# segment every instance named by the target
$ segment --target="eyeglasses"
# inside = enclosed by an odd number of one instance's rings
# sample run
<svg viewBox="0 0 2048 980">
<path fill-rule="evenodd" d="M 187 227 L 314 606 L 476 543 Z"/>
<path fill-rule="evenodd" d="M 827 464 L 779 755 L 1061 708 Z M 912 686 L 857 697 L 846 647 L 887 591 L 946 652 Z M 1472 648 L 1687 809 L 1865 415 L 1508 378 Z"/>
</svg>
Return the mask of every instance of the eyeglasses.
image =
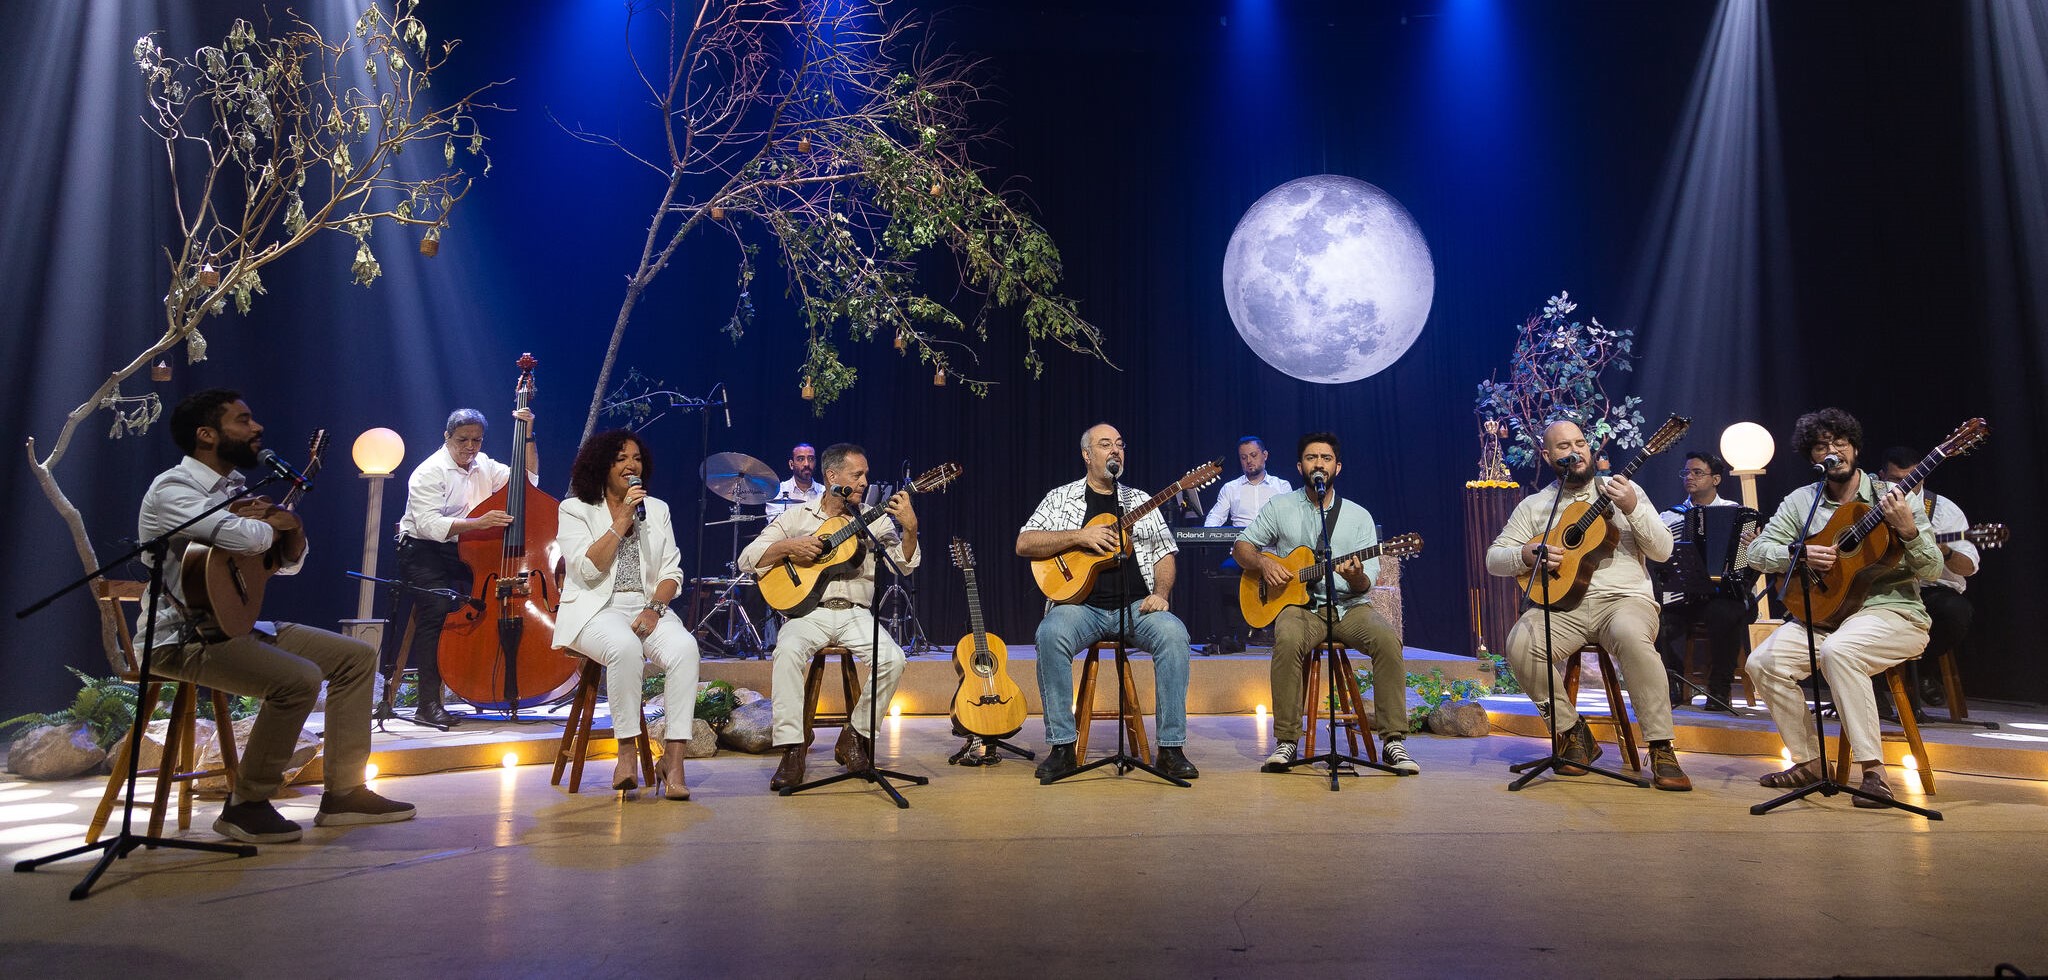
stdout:
<svg viewBox="0 0 2048 980">
<path fill-rule="evenodd" d="M 1832 449 L 1837 450 L 1849 450 L 1854 448 L 1854 444 L 1844 438 L 1837 437 L 1832 439 L 1822 440 L 1816 440 L 1813 449 L 1818 450 Z"/>
<path fill-rule="evenodd" d="M 1687 478 L 1698 477 L 1704 478 L 1712 475 L 1712 470 L 1696 468 L 1683 468 L 1680 475 Z"/>
</svg>

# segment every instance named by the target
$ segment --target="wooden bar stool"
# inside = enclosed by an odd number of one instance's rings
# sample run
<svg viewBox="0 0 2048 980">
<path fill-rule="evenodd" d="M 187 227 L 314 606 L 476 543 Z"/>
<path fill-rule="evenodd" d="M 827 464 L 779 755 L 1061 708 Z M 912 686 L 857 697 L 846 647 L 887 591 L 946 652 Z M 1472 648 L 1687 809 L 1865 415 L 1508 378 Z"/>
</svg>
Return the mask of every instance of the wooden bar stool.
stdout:
<svg viewBox="0 0 2048 980">
<path fill-rule="evenodd" d="M 1905 684 L 1905 665 L 1901 663 L 1886 670 L 1883 675 L 1890 691 L 1898 717 L 1925 795 L 1935 795 L 1932 766 L 1917 723 L 1913 718 L 1911 702 Z M 1851 769 L 1846 731 L 1838 733 L 1837 746 L 1837 781 L 1849 785 Z"/>
<path fill-rule="evenodd" d="M 1614 726 L 1616 734 L 1615 743 L 1630 770 L 1641 771 L 1641 761 L 1636 750 L 1637 738 L 1623 699 L 1618 673 L 1609 654 L 1598 643 L 1589 643 L 1569 658 L 1565 678 L 1566 693 L 1576 707 L 1584 656 L 1589 653 L 1595 654 L 1610 707 L 1610 714 L 1606 716 L 1581 715 L 1589 724 L 1598 723 Z"/>
<path fill-rule="evenodd" d="M 578 794 L 589 742 L 593 736 L 613 737 L 613 730 L 594 731 L 594 711 L 597 694 L 603 686 L 603 664 L 566 650 L 583 661 L 577 687 L 572 697 L 570 716 L 565 726 L 550 780 L 550 785 L 560 785 L 565 765 L 570 769 L 568 792 Z M 650 739 L 644 737 L 645 717 L 643 704 L 641 720 L 643 736 L 637 739 L 639 760 L 643 785 L 654 786 L 656 772 Z"/>
<path fill-rule="evenodd" d="M 1144 729 L 1144 712 L 1135 687 L 1127 649 L 1120 641 L 1099 641 L 1091 645 L 1083 656 L 1082 669 L 1076 701 L 1077 738 L 1075 745 L 1076 761 L 1085 763 L 1092 722 L 1102 719 L 1115 720 L 1120 713 L 1115 711 L 1102 712 L 1095 709 L 1095 699 L 1099 652 L 1113 649 L 1125 729 L 1132 754 L 1139 759 L 1151 759 L 1151 755 Z"/>
<path fill-rule="evenodd" d="M 1337 726 L 1347 737 L 1351 755 L 1378 763 L 1377 750 L 1365 712 L 1365 702 L 1346 646 L 1337 640 L 1328 640 L 1314 647 L 1304 662 L 1305 681 L 1303 703 L 1300 710 L 1306 717 L 1304 728 L 1306 743 L 1304 758 L 1315 757 L 1320 718 L 1327 725 L 1328 713 L 1321 702 L 1321 684 L 1327 670 L 1326 658 L 1335 657 L 1339 679 L 1335 693 Z M 1361 737 L 1364 743 L 1363 756 L 1360 751 Z M 1370 662 L 1370 657 L 1361 652 L 1360 656 Z"/>
<path fill-rule="evenodd" d="M 148 836 L 162 836 L 171 786 L 178 785 L 178 830 L 190 829 L 194 780 L 223 775 L 232 788 L 239 766 L 226 692 L 208 689 L 222 761 L 220 769 L 196 769 L 196 706 L 200 685 L 160 678 L 139 688 L 136 724 L 147 725 L 159 702 L 164 686 L 175 686 L 165 744 L 157 767 L 138 771 L 138 776 L 156 779 L 153 801 L 136 800 L 135 807 L 151 809 Z M 124 602 L 139 607 L 146 596 L 147 582 L 103 579 L 94 583 L 95 601 L 111 608 L 116 625 L 117 638 L 126 663 L 120 679 L 132 684 L 140 684 L 140 667 Z M 125 791 L 130 737 L 123 737 L 116 750 L 106 788 L 84 838 L 96 843 Z"/>
<path fill-rule="evenodd" d="M 1961 722 L 1969 720 L 1969 712 L 1959 668 L 1956 662 L 1956 655 L 1952 649 L 1936 655 L 1950 722 Z"/>
<path fill-rule="evenodd" d="M 849 648 L 829 644 L 813 654 L 806 675 L 804 699 L 804 744 L 807 748 L 813 743 L 815 727 L 849 727 L 850 715 L 857 701 L 859 682 L 856 661 Z M 840 661 L 840 676 L 845 708 L 837 712 L 824 712 L 820 710 L 823 691 L 823 682 L 828 659 L 836 655 Z"/>
</svg>

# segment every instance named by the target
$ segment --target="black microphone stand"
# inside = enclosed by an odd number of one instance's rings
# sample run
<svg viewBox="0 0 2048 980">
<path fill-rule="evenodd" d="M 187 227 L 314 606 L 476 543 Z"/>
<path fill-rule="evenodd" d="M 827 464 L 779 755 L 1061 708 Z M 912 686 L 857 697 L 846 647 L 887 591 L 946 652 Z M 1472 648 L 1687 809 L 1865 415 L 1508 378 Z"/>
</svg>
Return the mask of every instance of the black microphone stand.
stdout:
<svg viewBox="0 0 2048 980">
<path fill-rule="evenodd" d="M 880 653 L 879 640 L 881 634 L 879 617 L 870 609 L 871 628 L 870 671 L 867 690 L 870 702 L 869 766 L 840 773 L 781 789 L 778 794 L 784 797 L 851 779 L 861 779 L 876 785 L 890 797 L 899 809 L 908 809 L 911 805 L 890 782 L 891 778 L 917 785 L 927 785 L 930 781 L 928 777 L 879 768 L 874 760 L 879 744 L 879 696 L 878 677 Z M 859 505 L 842 495 L 842 502 L 849 507 L 856 532 L 876 554 L 880 565 L 887 565 L 894 583 L 902 578 L 902 571 L 868 526 L 868 518 Z"/>
<path fill-rule="evenodd" d="M 396 695 L 403 673 L 407 666 L 415 633 L 417 610 L 416 605 L 409 613 L 385 689 L 372 715 L 378 733 L 388 733 L 384 723 L 402 718 L 395 711 Z M 394 599 L 402 592 L 411 592 L 416 599 L 429 597 L 447 600 L 454 608 L 466 605 L 475 608 L 482 608 L 481 602 L 473 597 L 450 588 L 430 589 L 397 579 L 381 578 L 350 570 L 343 573 L 350 577 L 383 585 Z M 417 718 L 417 714 L 403 719 L 413 724 L 446 732 L 449 726 Z"/>
<path fill-rule="evenodd" d="M 1751 815 L 1762 815 L 1782 805 L 1818 793 L 1827 796 L 1843 793 L 1881 805 L 1905 810 L 1931 820 L 1943 820 L 1943 815 L 1939 812 L 1864 791 L 1859 787 L 1846 785 L 1836 780 L 1828 763 L 1825 723 L 1821 710 L 1820 684 L 1822 680 L 1817 661 L 1817 643 L 1811 617 L 1811 571 L 1806 562 L 1806 543 L 1812 521 L 1826 492 L 1826 480 L 1824 476 L 1815 486 L 1815 495 L 1795 543 L 1791 547 L 1791 563 L 1786 581 L 1780 586 L 1779 601 L 1783 601 L 1789 593 L 1792 578 L 1798 579 L 1808 616 L 1799 620 L 1803 628 L 1809 657 L 1809 677 L 1812 687 L 1815 729 L 1821 778 L 1818 782 L 1791 791 L 1750 808 Z"/>
<path fill-rule="evenodd" d="M 1130 754 L 1126 734 L 1127 719 L 1122 674 L 1118 672 L 1117 683 L 1118 716 L 1116 726 L 1118 745 L 1115 754 L 1077 767 L 1062 774 L 1041 780 L 1041 785 L 1047 785 L 1105 766 L 1114 766 L 1120 776 L 1137 769 L 1183 788 L 1192 788 L 1188 781 L 1172 775 Z M 1111 526 L 1118 529 L 1118 551 L 1114 562 L 1118 599 L 1118 616 L 1117 637 L 1119 647 L 1127 649 L 1131 641 L 1128 590 L 1122 562 L 1135 562 L 1135 547 L 1125 548 L 1123 544 L 1136 536 L 1122 529 L 1125 512 L 1121 499 L 1120 466 L 1110 474 L 1112 505 L 1116 522 Z M 1085 719 L 1092 711 L 1092 705 L 1076 707 L 1077 724 L 1090 724 Z M 1118 665 L 1112 665 L 1112 671 L 1118 670 Z"/>
<path fill-rule="evenodd" d="M 129 731 L 127 785 L 120 831 L 115 835 L 39 858 L 20 861 L 13 867 L 16 872 L 30 872 L 43 865 L 97 850 L 104 854 L 68 896 L 75 901 L 89 897 L 92 887 L 116 859 L 122 859 L 139 847 L 180 849 L 245 857 L 257 855 L 258 849 L 252 845 L 193 841 L 136 834 L 133 830 L 133 815 L 143 730 L 150 719 L 137 717 Z M 150 557 L 146 620 L 138 666 L 138 692 L 153 683 L 152 670 L 158 604 L 164 593 L 164 567 L 173 539 L 192 526 L 285 477 L 275 476 L 250 486 L 158 536 L 141 543 L 137 547 L 16 613 L 17 619 L 25 619 L 70 592 L 108 574 L 112 569 L 147 553 Z"/>
<path fill-rule="evenodd" d="M 1362 766 L 1398 776 L 1414 775 L 1390 766 L 1338 752 L 1337 746 L 1338 656 L 1333 653 L 1327 657 L 1329 677 L 1328 720 L 1328 751 L 1321 755 L 1294 760 L 1286 769 L 1321 763 L 1328 765 L 1330 791 L 1339 790 L 1339 775 L 1358 775 L 1356 767 Z M 1332 506 L 1333 489 L 1325 478 L 1319 509 L 1323 520 L 1315 557 L 1324 569 L 1324 592 L 1323 615 L 1326 642 L 1337 642 L 1336 589 L 1332 540 L 1334 514 Z M 1362 711 L 1362 705 L 1354 705 L 1355 709 Z"/>
<path fill-rule="evenodd" d="M 1556 681 L 1551 614 L 1551 582 L 1555 576 L 1547 564 L 1548 544 L 1539 538 L 1532 577 L 1522 599 L 1527 602 L 1538 580 L 1542 581 L 1542 615 L 1545 642 L 1546 696 L 1543 713 L 1546 718 L 1551 749 L 1549 756 L 1509 766 L 1510 771 L 1522 774 L 1507 786 L 1510 791 L 1519 791 L 1544 772 L 1557 770 L 1566 765 L 1640 787 L 1649 787 L 1648 780 L 1585 763 L 1569 763 L 1562 757 L 1556 713 Z M 1563 491 L 1563 474 L 1558 474 L 1550 514 L 1544 526 L 1543 538 L 1547 538 L 1553 527 Z M 1617 724 L 1628 724 L 1624 705 L 1613 705 Z"/>
</svg>

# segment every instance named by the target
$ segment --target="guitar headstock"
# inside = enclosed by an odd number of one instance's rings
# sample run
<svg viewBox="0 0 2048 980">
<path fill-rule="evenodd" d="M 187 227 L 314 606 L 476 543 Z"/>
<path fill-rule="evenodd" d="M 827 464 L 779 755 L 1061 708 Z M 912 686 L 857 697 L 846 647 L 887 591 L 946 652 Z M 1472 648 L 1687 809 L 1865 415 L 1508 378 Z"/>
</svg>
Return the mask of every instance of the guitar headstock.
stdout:
<svg viewBox="0 0 2048 980">
<path fill-rule="evenodd" d="M 1423 546 L 1423 538 L 1418 532 L 1407 532 L 1382 541 L 1379 546 L 1381 557 L 1407 558 L 1420 553 Z"/>
<path fill-rule="evenodd" d="M 327 428 L 316 428 L 309 439 L 308 454 L 308 463 L 304 470 L 305 474 L 309 479 L 319 471 L 329 439 Z"/>
<path fill-rule="evenodd" d="M 1978 446 L 1989 435 L 1988 423 L 1980 417 L 1970 419 L 1957 428 L 1936 450 L 1944 458 L 1965 454 Z"/>
<path fill-rule="evenodd" d="M 1982 548 L 1993 549 L 2002 547 L 2009 540 L 2009 531 L 2006 525 L 1999 523 L 1984 523 L 1974 525 L 1965 530 L 1963 534 L 1965 539 Z"/>
<path fill-rule="evenodd" d="M 909 483 L 904 489 L 919 493 L 924 493 L 942 489 L 948 486 L 962 474 L 962 467 L 954 462 L 948 462 L 925 472 Z"/>
<path fill-rule="evenodd" d="M 1645 457 L 1659 454 L 1665 452 L 1678 442 L 1690 428 L 1691 420 L 1673 413 L 1646 442 L 1642 453 Z"/>
<path fill-rule="evenodd" d="M 1219 458 L 1203 464 L 1189 471 L 1173 485 L 1171 492 L 1178 493 L 1201 488 L 1215 481 L 1221 475 L 1223 459 Z"/>
<path fill-rule="evenodd" d="M 964 571 L 972 571 L 975 567 L 975 559 L 971 544 L 956 536 L 951 539 L 950 549 L 955 566 Z"/>
</svg>

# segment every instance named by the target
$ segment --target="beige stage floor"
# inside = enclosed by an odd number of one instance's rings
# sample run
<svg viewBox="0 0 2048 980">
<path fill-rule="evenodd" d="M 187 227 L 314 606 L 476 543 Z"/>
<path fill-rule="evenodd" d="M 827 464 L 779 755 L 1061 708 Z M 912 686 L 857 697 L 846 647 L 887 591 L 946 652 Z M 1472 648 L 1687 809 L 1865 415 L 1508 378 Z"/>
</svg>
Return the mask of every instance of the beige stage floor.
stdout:
<svg viewBox="0 0 2048 980">
<path fill-rule="evenodd" d="M 2048 875 L 2048 782 L 1944 774 L 1934 804 L 1947 820 L 1851 809 L 1845 796 L 1753 817 L 1746 808 L 1771 796 L 1753 782 L 1775 759 L 1687 754 L 1697 792 L 1671 795 L 1590 778 L 1552 780 L 1509 794 L 1504 764 L 1541 750 L 1533 738 L 1411 739 L 1421 778 L 1357 777 L 1333 794 L 1322 777 L 1256 773 L 1269 736 L 1263 722 L 1242 715 L 1194 717 L 1189 754 L 1205 771 L 1192 789 L 1107 774 L 1040 788 L 1021 759 L 982 771 L 947 767 L 947 721 L 927 717 L 886 723 L 881 750 L 893 766 L 933 777 L 900 811 L 857 782 L 786 800 L 765 792 L 773 757 L 727 754 L 691 765 L 692 803 L 563 794 L 540 765 L 378 780 L 379 790 L 423 805 L 414 823 L 339 831 L 308 828 L 307 840 L 244 859 L 142 851 L 120 864 L 88 902 L 65 900 L 86 866 L 82 859 L 0 879 L 0 970 L 11 976 L 965 976 L 1137 976 L 1296 975 L 1677 976 L 1989 973 L 1997 962 L 2048 973 L 2043 891 Z M 86 780 L 55 784 L 0 783 L 0 846 L 10 861 L 74 843 L 102 783 Z M 283 809 L 309 822 L 317 795 L 302 789 Z M 823 744 L 812 755 L 814 773 L 835 771 Z"/>
</svg>

